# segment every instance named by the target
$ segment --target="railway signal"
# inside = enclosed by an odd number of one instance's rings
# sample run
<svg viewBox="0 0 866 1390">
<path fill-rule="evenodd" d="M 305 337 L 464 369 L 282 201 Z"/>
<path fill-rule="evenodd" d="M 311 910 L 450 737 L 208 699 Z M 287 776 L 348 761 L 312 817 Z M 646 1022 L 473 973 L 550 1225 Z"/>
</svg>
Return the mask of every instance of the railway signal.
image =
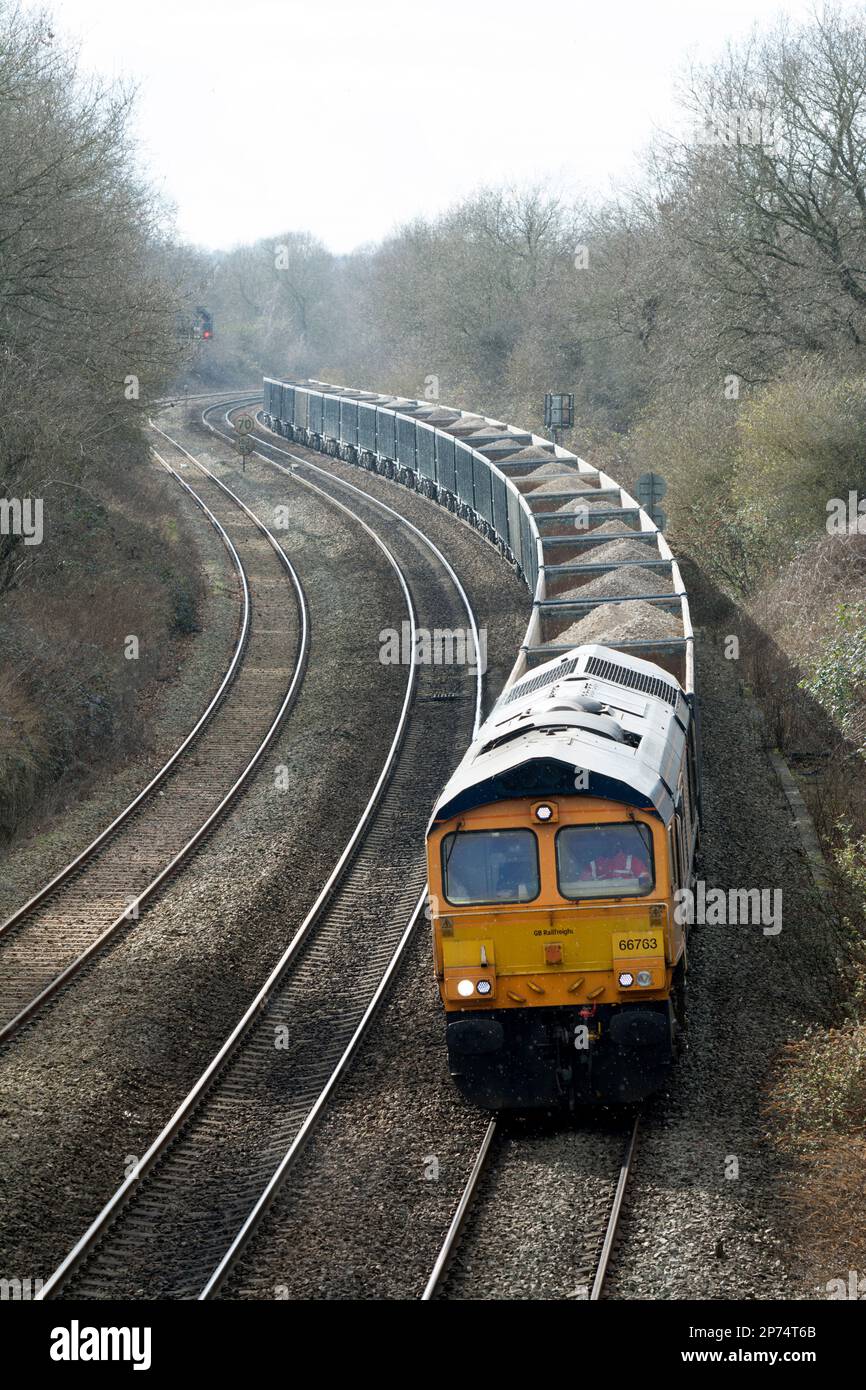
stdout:
<svg viewBox="0 0 866 1390">
<path fill-rule="evenodd" d="M 544 423 L 546 428 L 550 430 L 554 444 L 558 444 L 557 431 L 573 428 L 574 419 L 574 393 L 546 393 L 544 400 Z"/>
<path fill-rule="evenodd" d="M 199 306 L 196 310 L 196 320 L 193 331 L 193 337 L 203 340 L 212 340 L 214 336 L 213 317 L 211 313 L 206 308 Z"/>
<path fill-rule="evenodd" d="M 666 515 L 659 505 L 667 490 L 667 483 L 662 475 L 654 472 L 649 472 L 642 475 L 638 480 L 636 486 L 636 494 L 639 501 L 660 530 L 664 530 L 667 523 Z"/>
<path fill-rule="evenodd" d="M 178 338 L 185 341 L 212 340 L 215 335 L 214 330 L 213 317 L 210 311 L 200 306 L 195 309 L 194 314 L 191 318 L 186 318 L 184 313 L 178 313 L 175 330 Z"/>
</svg>

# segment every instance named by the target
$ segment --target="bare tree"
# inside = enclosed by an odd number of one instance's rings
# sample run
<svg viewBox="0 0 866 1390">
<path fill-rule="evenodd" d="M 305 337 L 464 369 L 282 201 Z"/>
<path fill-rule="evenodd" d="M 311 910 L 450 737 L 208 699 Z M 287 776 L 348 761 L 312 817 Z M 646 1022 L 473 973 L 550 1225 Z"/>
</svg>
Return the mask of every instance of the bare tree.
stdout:
<svg viewBox="0 0 866 1390">
<path fill-rule="evenodd" d="M 128 133 L 130 93 L 81 82 L 72 58 L 56 44 L 47 20 L 0 2 L 0 486 L 8 495 L 65 486 L 123 453 L 118 446 L 137 437 L 137 418 L 149 392 L 163 384 L 176 369 L 179 355 L 175 324 L 178 300 L 165 272 L 163 213 L 138 175 Z M 21 536 L 0 535 L 0 586 L 19 573 Z"/>
<path fill-rule="evenodd" d="M 661 203 L 667 232 L 693 261 L 706 297 L 714 300 L 720 347 L 737 368 L 754 379 L 766 378 L 779 356 L 795 351 L 862 349 L 866 335 L 866 12 L 826 7 L 799 30 L 784 22 L 768 34 L 730 51 L 721 63 L 691 72 L 683 103 L 693 122 L 692 138 L 669 144 L 659 163 Z"/>
</svg>

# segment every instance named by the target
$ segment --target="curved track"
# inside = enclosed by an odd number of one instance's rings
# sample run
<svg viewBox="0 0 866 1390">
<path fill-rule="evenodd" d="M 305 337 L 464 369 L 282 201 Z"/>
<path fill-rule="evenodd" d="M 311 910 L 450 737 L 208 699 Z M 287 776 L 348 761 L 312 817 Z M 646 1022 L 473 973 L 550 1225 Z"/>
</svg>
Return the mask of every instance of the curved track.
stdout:
<svg viewBox="0 0 866 1390">
<path fill-rule="evenodd" d="M 108 943 L 135 923 L 142 908 L 196 849 L 247 784 L 295 700 L 302 681 L 309 647 L 309 617 L 304 593 L 293 566 L 270 530 L 225 484 L 163 431 L 153 427 L 163 446 L 181 455 L 199 471 L 195 491 L 155 449 L 158 460 L 202 509 L 223 540 L 233 562 L 241 597 L 239 632 L 232 658 L 217 690 L 196 725 L 150 782 L 95 840 L 0 927 L 0 1042 L 7 1040 L 80 972 Z"/>
<path fill-rule="evenodd" d="M 583 1164 L 582 1182 L 587 1172 L 600 1165 L 602 1173 L 617 1172 L 612 1181 L 595 1174 L 588 1190 L 590 1199 L 586 1207 L 574 1212 L 576 1222 L 554 1236 L 555 1241 L 563 1240 L 575 1247 L 568 1277 L 589 1301 L 600 1300 L 613 1249 L 625 1192 L 636 1149 L 640 1117 L 639 1111 L 630 1127 L 622 1159 L 617 1167 L 609 1136 L 586 1131 L 574 1133 L 576 1173 Z M 472 1226 L 471 1212 L 479 1184 L 509 1148 L 519 1164 L 526 1156 L 520 1154 L 520 1144 L 504 1123 L 493 1118 L 486 1128 L 461 1197 L 422 1295 L 422 1302 L 448 1295 L 449 1271 L 467 1225 Z M 278 444 L 257 434 L 256 441 L 268 459 L 277 453 L 291 460 L 292 464 L 333 479 L 364 498 L 368 494 Z M 202 414 L 206 424 L 219 407 L 207 407 Z M 521 1249 L 514 1251 L 515 1269 L 521 1266 Z M 458 1297 L 477 1297 L 477 1292 L 461 1292 Z M 230 409 L 225 411 L 225 423 L 230 424 Z M 613 1139 L 614 1151 L 619 1140 Z"/>
<path fill-rule="evenodd" d="M 367 492 L 306 459 L 274 443 L 257 432 L 254 436 L 260 457 L 284 474 L 306 481 L 305 476 L 297 473 L 298 466 L 314 474 L 320 480 L 318 490 L 333 499 L 341 494 L 350 498 L 356 503 L 392 520 L 415 537 L 433 555 L 449 576 L 462 601 L 477 652 L 479 648 L 478 628 L 468 597 L 455 571 L 441 551 L 423 532 L 398 511 Z M 231 421 L 231 411 L 237 406 L 248 404 L 250 397 L 243 397 L 238 400 L 206 408 L 202 413 L 202 420 L 206 427 L 223 439 L 230 440 L 235 437 Z M 475 713 L 473 727 L 473 735 L 481 723 L 482 682 L 480 673 L 476 685 Z M 217 428 L 208 417 L 216 413 L 220 414 L 227 428 Z M 287 457 L 292 462 L 290 467 L 281 464 L 275 455 Z M 334 491 L 325 491 L 323 484 L 327 484 Z"/>
<path fill-rule="evenodd" d="M 218 1289 L 290 1171 L 338 1079 L 355 1052 L 421 913 L 426 890 L 424 860 L 416 848 L 444 763 L 461 751 L 478 723 L 482 671 L 422 665 L 410 661 L 400 724 L 373 794 L 320 896 L 248 1010 L 147 1153 L 43 1288 L 41 1297 L 211 1297 Z M 367 530 L 393 564 L 404 593 L 414 651 L 419 616 L 427 626 L 455 627 L 464 616 L 478 637 L 469 600 L 447 560 L 421 532 L 392 509 L 318 469 L 333 486 L 327 490 L 277 463 L 293 482 L 324 496 Z M 364 499 L 352 511 L 339 499 L 349 491 Z M 389 546 L 357 511 L 389 532 Z M 399 562 L 388 546 L 402 551 Z"/>
</svg>

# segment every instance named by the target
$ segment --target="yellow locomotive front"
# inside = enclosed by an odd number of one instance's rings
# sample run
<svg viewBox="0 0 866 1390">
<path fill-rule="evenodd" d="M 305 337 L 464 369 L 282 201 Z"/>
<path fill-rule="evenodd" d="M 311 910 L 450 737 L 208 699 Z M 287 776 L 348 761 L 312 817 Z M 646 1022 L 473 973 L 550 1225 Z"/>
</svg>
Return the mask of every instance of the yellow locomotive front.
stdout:
<svg viewBox="0 0 866 1390">
<path fill-rule="evenodd" d="M 676 889 L 687 886 L 694 839 L 686 827 L 687 737 L 681 739 L 680 773 L 674 786 L 647 796 L 645 776 L 625 783 L 616 759 L 635 766 L 642 739 L 615 736 L 599 719 L 614 720 L 615 705 L 586 699 L 585 685 L 568 687 L 562 681 L 552 704 L 550 694 L 520 711 L 497 710 L 439 804 L 428 833 L 428 866 L 436 972 L 445 1012 L 450 1072 L 466 1098 L 489 1109 L 640 1100 L 662 1084 L 675 1054 L 685 960 L 685 933 L 676 916 Z M 650 713 L 623 694 L 631 722 Z M 623 799 L 597 793 L 626 790 Z"/>
</svg>

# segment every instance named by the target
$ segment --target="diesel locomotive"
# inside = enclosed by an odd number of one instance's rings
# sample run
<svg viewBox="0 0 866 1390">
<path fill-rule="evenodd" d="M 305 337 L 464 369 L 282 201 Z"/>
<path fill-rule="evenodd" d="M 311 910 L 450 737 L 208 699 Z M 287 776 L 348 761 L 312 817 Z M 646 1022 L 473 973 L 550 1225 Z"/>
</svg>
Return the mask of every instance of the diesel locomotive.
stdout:
<svg viewBox="0 0 866 1390">
<path fill-rule="evenodd" d="M 638 1101 L 660 1087 L 676 1055 L 682 1018 L 686 962 L 685 928 L 677 921 L 676 889 L 689 887 L 698 833 L 697 742 L 690 707 L 678 682 L 653 663 L 601 646 L 587 644 L 545 664 L 504 691 L 437 802 L 428 831 L 427 849 L 436 972 L 445 1014 L 450 1073 L 466 1099 L 489 1109 Z"/>
</svg>

